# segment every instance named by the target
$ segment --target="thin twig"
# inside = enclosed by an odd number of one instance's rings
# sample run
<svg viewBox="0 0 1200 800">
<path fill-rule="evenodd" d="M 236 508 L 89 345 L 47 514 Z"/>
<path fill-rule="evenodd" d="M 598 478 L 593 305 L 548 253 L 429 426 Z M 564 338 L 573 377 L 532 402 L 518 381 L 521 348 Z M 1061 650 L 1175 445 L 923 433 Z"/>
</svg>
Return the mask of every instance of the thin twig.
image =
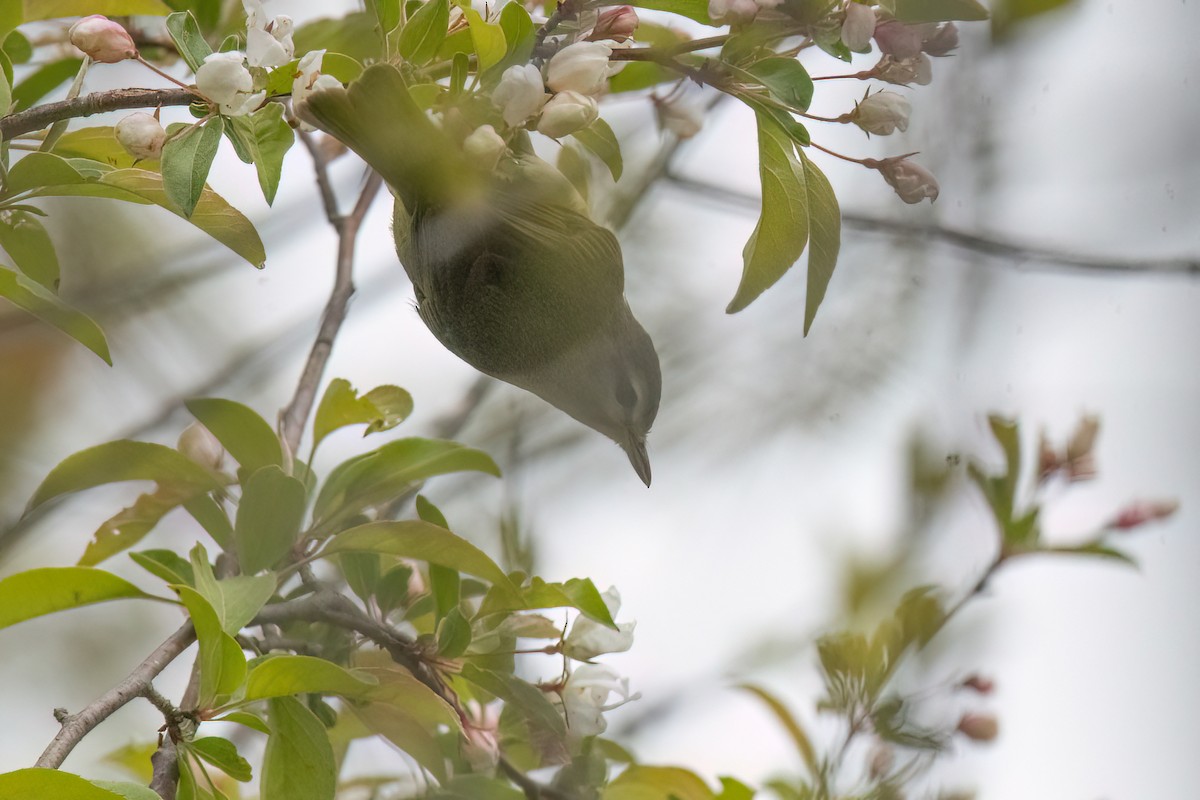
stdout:
<svg viewBox="0 0 1200 800">
<path fill-rule="evenodd" d="M 99 92 L 69 100 L 46 104 L 0 118 L 0 137 L 7 141 L 19 135 L 43 129 L 58 121 L 88 116 L 105 112 L 137 108 L 152 108 L 162 106 L 186 106 L 199 99 L 193 91 L 181 88 L 159 89 L 132 88 Z"/>
<path fill-rule="evenodd" d="M 323 314 L 319 330 L 303 370 L 294 395 L 281 417 L 281 431 L 283 439 L 291 453 L 296 453 L 322 377 L 337 335 L 345 318 L 349 301 L 354 292 L 353 277 L 353 263 L 358 231 L 365 215 L 381 186 L 382 181 L 378 174 L 373 172 L 369 175 L 353 210 L 346 216 L 340 215 L 328 180 L 327 161 L 310 139 L 301 138 L 312 156 L 326 214 L 338 234 L 339 240 L 334 285 Z"/>
<path fill-rule="evenodd" d="M 153 772 L 149 788 L 156 793 L 164 800 L 176 800 L 179 777 L 178 755 L 175 741 L 168 730 L 162 737 L 158 748 L 151 758 Z"/>
<path fill-rule="evenodd" d="M 58 768 L 80 740 L 113 713 L 137 697 L 142 696 L 153 679 L 195 640 L 195 630 L 189 621 L 172 634 L 148 656 L 124 679 L 76 714 L 70 715 L 63 720 L 61 729 L 36 762 L 37 767 Z"/>
<path fill-rule="evenodd" d="M 572 796 L 535 781 L 513 765 L 508 759 L 501 757 L 498 763 L 500 770 L 515 784 L 523 791 L 528 800 L 574 800 Z"/>
</svg>

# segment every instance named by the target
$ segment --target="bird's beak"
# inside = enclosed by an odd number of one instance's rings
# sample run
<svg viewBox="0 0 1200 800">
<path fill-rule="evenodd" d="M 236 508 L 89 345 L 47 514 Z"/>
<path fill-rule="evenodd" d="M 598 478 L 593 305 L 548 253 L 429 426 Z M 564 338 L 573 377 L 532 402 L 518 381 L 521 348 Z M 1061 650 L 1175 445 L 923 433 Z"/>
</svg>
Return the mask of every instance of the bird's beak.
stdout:
<svg viewBox="0 0 1200 800">
<path fill-rule="evenodd" d="M 631 433 L 626 441 L 622 446 L 627 454 L 632 465 L 639 477 L 648 488 L 651 483 L 651 467 L 644 440 Z"/>
</svg>

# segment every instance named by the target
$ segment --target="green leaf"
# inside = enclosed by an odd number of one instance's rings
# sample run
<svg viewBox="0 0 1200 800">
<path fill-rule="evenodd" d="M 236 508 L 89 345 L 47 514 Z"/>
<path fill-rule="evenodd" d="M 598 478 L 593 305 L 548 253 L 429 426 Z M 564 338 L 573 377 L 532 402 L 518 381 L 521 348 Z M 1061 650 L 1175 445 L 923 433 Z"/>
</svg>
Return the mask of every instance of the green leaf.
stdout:
<svg viewBox="0 0 1200 800">
<path fill-rule="evenodd" d="M 200 495 L 191 498 L 183 504 L 188 513 L 195 519 L 222 549 L 229 550 L 234 547 L 234 536 L 233 527 L 225 510 L 211 497 L 207 495 Z"/>
<path fill-rule="evenodd" d="M 130 782 L 120 782 L 95 780 L 90 782 L 99 788 L 113 793 L 119 797 L 128 800 L 162 800 L 158 794 L 144 785 Z"/>
<path fill-rule="evenodd" d="M 808 334 L 833 274 L 839 254 L 841 241 L 841 218 L 840 209 L 835 193 L 827 178 L 809 158 L 799 153 L 806 179 L 805 186 L 807 191 L 810 234 L 805 307 L 804 335 Z"/>
<path fill-rule="evenodd" d="M 97 786 L 79 776 L 54 769 L 40 768 L 29 768 L 0 774 L 0 800 L 121 800 L 119 795 Z"/>
<path fill-rule="evenodd" d="M 374 552 L 423 561 L 474 575 L 513 592 L 517 591 L 503 570 L 482 551 L 466 540 L 441 527 L 419 520 L 369 522 L 340 533 L 329 542 L 322 555 L 327 557 L 340 552 Z"/>
<path fill-rule="evenodd" d="M 388 385 L 376 387 L 360 397 L 350 383 L 343 379 L 334 379 L 328 386 L 318 406 L 314 421 L 314 449 L 330 433 L 342 427 L 357 424 L 368 424 L 363 436 L 392 429 L 410 415 L 414 406 L 411 395 L 399 387 Z"/>
<path fill-rule="evenodd" d="M 807 111 L 812 99 L 814 88 L 813 82 L 805 68 L 794 58 L 771 57 L 760 60 L 746 70 L 761 82 L 774 98 L 788 107 L 800 113 Z"/>
<path fill-rule="evenodd" d="M 491 778 L 481 774 L 464 774 L 456 776 L 441 788 L 436 794 L 432 795 L 432 800 L 526 800 L 527 795 L 500 778 Z"/>
<path fill-rule="evenodd" d="M 66 58 L 49 62 L 35 70 L 14 87 L 12 93 L 13 111 L 21 111 L 32 107 L 40 100 L 76 75 L 82 64 L 82 60 L 77 58 Z"/>
<path fill-rule="evenodd" d="M 439 508 L 430 501 L 423 495 L 418 495 L 415 502 L 415 505 L 419 518 L 432 524 L 448 529 L 450 527 L 446 518 Z"/>
<path fill-rule="evenodd" d="M 575 138 L 604 163 L 615 181 L 620 179 L 623 169 L 623 164 L 619 141 L 609 125 L 602 118 L 598 118 L 590 126 L 571 134 Z"/>
<path fill-rule="evenodd" d="M 25 64 L 31 60 L 33 53 L 33 46 L 28 39 L 21 31 L 11 30 L 0 35 L 3 40 L 2 47 L 4 53 L 13 64 Z M 12 0 L 8 0 L 11 4 L 16 5 Z"/>
<path fill-rule="evenodd" d="M 978 21 L 988 19 L 988 10 L 977 0 L 890 0 L 889 4 L 892 8 L 896 19 L 909 24 L 946 21 Z"/>
<path fill-rule="evenodd" d="M 206 491 L 221 489 L 221 483 L 205 469 L 173 449 L 162 445 L 128 440 L 119 440 L 92 447 L 69 456 L 53 469 L 35 492 L 29 504 L 29 511 L 64 494 L 111 483 L 133 480 L 150 480 L 169 485 L 190 486 Z"/>
<path fill-rule="evenodd" d="M 207 178 L 218 149 L 224 126 L 222 117 L 214 116 L 204 123 L 168 140 L 162 150 L 161 169 L 164 189 L 167 196 L 186 217 L 191 216 L 205 188 Z"/>
<path fill-rule="evenodd" d="M 217 580 L 208 561 L 207 553 L 201 544 L 197 544 L 190 553 L 196 590 L 209 604 L 216 614 L 222 629 L 233 636 L 252 620 L 275 592 L 277 581 L 275 576 L 269 573 L 261 576 L 235 576 Z"/>
<path fill-rule="evenodd" d="M 57 292 L 59 285 L 59 265 L 53 243 L 41 222 L 30 212 L 16 210 L 0 215 L 0 244 L 12 259 L 18 269 L 25 275 L 51 292 Z"/>
<path fill-rule="evenodd" d="M 464 15 L 468 22 L 472 44 L 478 57 L 479 71 L 483 72 L 500 63 L 504 58 L 507 52 L 507 45 L 504 31 L 500 25 L 486 22 L 478 12 L 468 7 L 463 9 Z"/>
<path fill-rule="evenodd" d="M 344 84 L 349 83 L 358 78 L 363 71 L 363 67 L 356 59 L 338 52 L 327 52 L 321 57 L 320 72 L 334 77 Z M 294 59 L 289 63 L 276 68 L 269 73 L 266 86 L 267 95 L 287 94 L 292 91 L 294 78 L 298 71 L 299 59 Z"/>
<path fill-rule="evenodd" d="M 343 53 L 361 62 L 378 60 L 381 56 L 380 39 L 376 31 L 376 21 L 370 13 L 358 11 L 335 18 L 317 19 L 298 27 L 293 37 L 296 54 L 300 56 L 312 50 L 325 49 L 329 52 Z"/>
<path fill-rule="evenodd" d="M 536 28 L 527 10 L 519 3 L 510 2 L 502 6 L 499 17 L 499 24 L 505 36 L 507 52 L 504 66 L 527 63 L 532 53 L 536 36 Z"/>
<path fill-rule="evenodd" d="M 448 613 L 458 605 L 460 597 L 461 578 L 457 570 L 430 563 L 429 570 L 430 588 L 434 603 L 434 609 L 435 619 L 440 622 Z"/>
<path fill-rule="evenodd" d="M 11 270 L 0 268 L 0 295 L 18 307 L 60 330 L 92 351 L 110 365 L 112 361 L 104 334 L 92 319 L 83 313 L 68 306 L 44 287 L 23 275 Z"/>
<path fill-rule="evenodd" d="M 197 71 L 204 61 L 206 57 L 212 53 L 211 48 L 205 39 L 197 21 L 190 11 L 172 13 L 167 17 L 166 26 L 169 36 L 175 44 L 178 51 L 193 73 Z"/>
<path fill-rule="evenodd" d="M 350 706 L 353 714 L 369 731 L 382 736 L 412 758 L 440 781 L 445 779 L 445 758 L 435 730 L 415 718 L 402 706 L 377 703 Z"/>
<path fill-rule="evenodd" d="M 241 141 L 248 147 L 248 154 L 256 169 L 259 183 L 268 206 L 273 203 L 282 172 L 283 159 L 295 140 L 294 132 L 283 117 L 283 106 L 278 103 L 269 103 L 248 116 L 229 118 L 228 123 L 241 134 Z"/>
<path fill-rule="evenodd" d="M 8 173 L 8 178 L 4 188 L 4 196 L 9 197 L 48 186 L 77 184 L 85 182 L 83 176 L 63 158 L 48 153 L 34 152 L 23 157 L 12 166 Z"/>
<path fill-rule="evenodd" d="M 613 629 L 617 627 L 600 593 L 590 579 L 571 579 L 563 583 L 547 583 L 540 578 L 534 577 L 530 586 L 521 589 L 519 597 L 489 593 L 481 607 L 480 614 L 484 615 L 505 611 L 545 609 L 550 608 L 574 608 L 596 621 Z"/>
<path fill-rule="evenodd" d="M 628 769 L 610 783 L 601 793 L 601 800 L 714 800 L 715 796 L 709 787 L 695 774 L 687 770 L 671 767 L 652 767 L 635 765 Z"/>
<path fill-rule="evenodd" d="M 1092 556 L 1116 561 L 1138 569 L 1139 565 L 1135 559 L 1126 553 L 1106 545 L 1099 541 L 1093 541 L 1084 544 L 1073 546 L 1059 546 L 1044 548 L 1034 551 L 1048 554 Z"/>
<path fill-rule="evenodd" d="M 238 753 L 236 745 L 229 740 L 217 737 L 201 737 L 188 742 L 183 747 L 188 751 L 214 766 L 236 781 L 247 782 L 252 779 L 252 769 L 250 763 Z"/>
<path fill-rule="evenodd" d="M 154 492 L 140 495 L 135 502 L 101 524 L 78 562 L 80 566 L 92 566 L 137 544 L 154 528 L 165 515 L 182 503 L 191 493 L 170 487 Z"/>
<path fill-rule="evenodd" d="M 444 617 L 438 626 L 437 635 L 438 654 L 444 658 L 453 659 L 462 656 L 470 645 L 472 640 L 472 631 L 470 623 L 458 608 L 454 606 Z"/>
<path fill-rule="evenodd" d="M 23 621 L 55 612 L 111 600 L 128 598 L 162 600 L 146 593 L 124 579 L 105 571 L 88 567 L 45 567 L 19 572 L 0 580 L 0 629 Z"/>
<path fill-rule="evenodd" d="M 750 684 L 743 684 L 739 688 L 749 692 L 759 698 L 775 716 L 787 732 L 808 769 L 810 776 L 815 777 L 820 775 L 820 767 L 816 752 L 809 737 L 799 722 L 779 699 L 762 687 Z"/>
<path fill-rule="evenodd" d="M 401 57 L 414 65 L 423 65 L 434 58 L 446 36 L 449 20 L 450 6 L 448 0 L 427 0 L 407 21 L 400 33 L 398 47 Z"/>
<path fill-rule="evenodd" d="M 359 699 L 370 697 L 378 688 L 378 683 L 368 673 L 348 670 L 324 659 L 299 655 L 278 655 L 261 660 L 250 672 L 246 681 L 245 700 L 249 701 L 270 698 L 310 693 L 319 694 L 330 694 Z"/>
<path fill-rule="evenodd" d="M 745 784 L 735 778 L 726 776 L 722 776 L 718 778 L 722 785 L 722 789 L 721 794 L 717 795 L 716 800 L 752 800 L 756 792 Z"/>
<path fill-rule="evenodd" d="M 375 17 L 382 32 L 385 36 L 396 28 L 399 24 L 401 16 L 401 0 L 368 0 L 367 4 Z"/>
<path fill-rule="evenodd" d="M 159 0 L 23 0 L 25 22 L 97 14 L 108 16 L 145 15 L 164 16 L 170 13 L 170 8 Z"/>
<path fill-rule="evenodd" d="M 199 660 L 200 683 L 198 707 L 202 709 L 210 708 L 233 694 L 242 686 L 246 676 L 246 660 L 241 648 L 233 637 L 222 629 L 221 622 L 212 605 L 196 590 L 186 586 L 175 586 L 181 600 L 187 609 L 196 632 L 199 645 Z"/>
<path fill-rule="evenodd" d="M 377 553 L 343 553 L 337 559 L 339 566 L 348 585 L 357 597 L 365 601 L 369 600 L 375 593 L 382 572 L 381 559 Z"/>
<path fill-rule="evenodd" d="M 450 441 L 413 438 L 407 438 L 391 442 L 372 452 L 344 462 L 330 473 L 316 500 L 313 516 L 315 520 L 322 522 L 336 514 L 340 517 L 355 513 L 374 504 L 390 500 L 412 484 L 434 476 L 466 471 L 477 471 L 499 476 L 499 468 L 486 453 Z"/>
<path fill-rule="evenodd" d="M 295 478 L 285 474 L 280 467 L 273 465 L 256 470 L 243 485 L 243 493 L 238 506 L 234 532 L 237 552 L 243 574 L 252 575 L 262 570 L 274 568 L 291 550 L 297 541 L 306 508 L 306 494 L 304 485 Z"/>
<path fill-rule="evenodd" d="M 289 800 L 334 800 L 337 770 L 333 752 L 325 728 L 315 714 L 293 697 L 280 697 L 269 700 L 268 719 L 271 731 L 263 758 L 261 781 L 261 795 L 265 798 L 277 798 Z"/>
<path fill-rule="evenodd" d="M 112 126 L 93 126 L 69 131 L 63 134 L 54 145 L 51 154 L 66 158 L 82 158 L 103 163 L 115 168 L 132 168 L 137 160 L 125 151 L 117 140 Z M 156 161 L 139 161 L 143 166 L 156 164 Z"/>
<path fill-rule="evenodd" d="M 609 79 L 609 88 L 612 93 L 618 93 L 643 90 L 670 81 L 677 80 L 677 75 L 661 65 L 653 62 L 627 62 L 626 66 L 618 73 Z"/>
<path fill-rule="evenodd" d="M 482 669 L 469 662 L 463 665 L 461 674 L 464 679 L 503 700 L 538 732 L 547 734 L 555 741 L 561 741 L 566 735 L 566 724 L 561 714 L 538 688 L 512 675 Z"/>
<path fill-rule="evenodd" d="M 744 250 L 744 271 L 735 296 L 726 309 L 727 313 L 734 313 L 743 309 L 784 275 L 800 257 L 807 243 L 809 235 L 809 200 L 804 169 L 794 156 L 794 146 L 790 138 L 774 119 L 758 113 L 760 175 L 762 190 L 762 215 Z"/>
<path fill-rule="evenodd" d="M 206 427 L 247 473 L 253 473 L 266 466 L 283 466 L 282 448 L 278 437 L 271 425 L 249 407 L 237 402 L 220 398 L 195 398 L 185 401 L 185 406 L 192 415 Z"/>
<path fill-rule="evenodd" d="M 144 551 L 129 553 L 130 558 L 149 572 L 169 584 L 188 585 L 194 585 L 194 575 L 191 564 L 173 551 L 162 549 L 153 549 Z"/>
<path fill-rule="evenodd" d="M 708 14 L 708 5 L 707 0 L 634 0 L 629 4 L 636 7 L 666 12 L 683 16 L 705 25 L 717 26 Z"/>
<path fill-rule="evenodd" d="M 269 735 L 270 729 L 266 722 L 255 715 L 244 711 L 233 711 L 217 718 L 213 721 L 230 722 L 239 724 L 261 733 Z"/>
</svg>

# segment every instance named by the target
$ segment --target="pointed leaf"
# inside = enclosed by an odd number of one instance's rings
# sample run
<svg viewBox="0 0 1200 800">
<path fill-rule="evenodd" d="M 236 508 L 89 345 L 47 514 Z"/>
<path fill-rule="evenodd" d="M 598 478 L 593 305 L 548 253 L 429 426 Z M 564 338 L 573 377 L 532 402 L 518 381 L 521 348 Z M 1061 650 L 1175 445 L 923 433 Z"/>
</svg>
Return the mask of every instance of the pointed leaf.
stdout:
<svg viewBox="0 0 1200 800">
<path fill-rule="evenodd" d="M 186 750 L 219 769 L 233 779 L 242 782 L 250 781 L 252 777 L 252 769 L 250 763 L 238 753 L 236 745 L 232 742 L 226 739 L 218 737 L 201 737 L 188 742 L 184 746 Z"/>
<path fill-rule="evenodd" d="M 311 710 L 292 697 L 272 698 L 268 704 L 268 720 L 271 731 L 263 758 L 261 781 L 262 797 L 292 800 L 334 800 L 337 771 L 333 752 L 324 726 Z"/>
<path fill-rule="evenodd" d="M 623 164 L 619 141 L 609 125 L 601 118 L 597 118 L 590 126 L 571 134 L 606 165 L 614 181 L 619 180 L 623 170 Z"/>
<path fill-rule="evenodd" d="M 318 694 L 333 694 L 349 698 L 365 698 L 371 696 L 378 688 L 378 683 L 366 673 L 348 670 L 324 659 L 298 655 L 276 655 L 259 662 L 247 677 L 245 695 L 246 701 L 309 693 Z"/>
<path fill-rule="evenodd" d="M 468 22 L 472 42 L 479 61 L 479 71 L 483 72 L 501 62 L 504 58 L 507 51 L 507 45 L 504 32 L 500 25 L 486 22 L 478 11 L 468 7 L 463 10 L 464 15 Z"/>
<path fill-rule="evenodd" d="M 714 800 L 715 796 L 709 787 L 695 774 L 687 770 L 671 767 L 652 767 L 635 765 L 628 769 L 610 783 L 601 793 L 601 800 Z"/>
<path fill-rule="evenodd" d="M 368 730 L 382 736 L 427 769 L 439 780 L 445 780 L 445 758 L 435 730 L 424 725 L 407 712 L 402 706 L 390 705 L 376 702 L 363 705 L 350 706 L 353 713 Z"/>
<path fill-rule="evenodd" d="M 800 157 L 804 168 L 810 220 L 810 234 L 804 328 L 803 333 L 807 335 L 828 287 L 839 255 L 841 240 L 841 216 L 838 201 L 828 180 L 815 164 L 801 153 Z"/>
<path fill-rule="evenodd" d="M 636 7 L 676 14 L 686 17 L 702 24 L 712 26 L 716 24 L 710 17 L 708 11 L 708 2 L 704 0 L 634 0 L 629 4 Z"/>
<path fill-rule="evenodd" d="M 399 387 L 387 385 L 374 388 L 360 397 L 349 382 L 343 379 L 334 379 L 327 387 L 316 412 L 314 422 L 314 447 L 318 445 L 328 434 L 342 427 L 355 424 L 368 424 L 364 435 L 392 429 L 411 414 L 413 406 L 411 395 Z"/>
<path fill-rule="evenodd" d="M 173 551 L 158 549 L 129 553 L 130 558 L 149 572 L 169 584 L 190 585 L 194 584 L 194 575 L 191 564 Z"/>
<path fill-rule="evenodd" d="M 191 216 L 204 190 L 208 175 L 217 152 L 223 131 L 224 124 L 221 116 L 214 116 L 204 123 L 169 139 L 162 149 L 161 170 L 165 194 L 186 218 Z"/>
<path fill-rule="evenodd" d="M 0 268 L 0 295 L 15 305 L 65 333 L 98 355 L 111 366 L 112 361 L 104 334 L 99 327 L 90 317 L 70 307 L 44 287 L 25 276 L 11 270 Z"/>
<path fill-rule="evenodd" d="M 194 74 L 197 71 L 207 56 L 213 53 L 205 38 L 196 19 L 189 10 L 168 15 L 166 22 L 166 26 L 169 36 L 175 44 L 177 50 Z"/>
<path fill-rule="evenodd" d="M 54 769 L 38 768 L 29 768 L 0 774 L 0 800 L 33 800 L 37 799 L 70 800 L 121 800 L 119 795 L 97 786 L 79 776 Z"/>
<path fill-rule="evenodd" d="M 269 206 L 273 203 L 282 173 L 283 159 L 295 140 L 295 134 L 283 117 L 283 104 L 269 103 L 248 116 L 228 118 L 228 125 L 239 134 L 239 139 L 247 149 L 246 154 L 255 165 L 260 187 Z"/>
<path fill-rule="evenodd" d="M 763 59 L 749 67 L 747 71 L 761 82 L 773 97 L 781 103 L 797 112 L 806 112 L 811 102 L 814 90 L 813 82 L 806 69 L 795 58 L 772 57 Z"/>
<path fill-rule="evenodd" d="M 46 567 L 16 573 L 0 580 L 0 629 L 23 621 L 59 611 L 112 600 L 129 598 L 163 600 L 146 593 L 124 579 L 105 571 L 88 567 Z"/>
<path fill-rule="evenodd" d="M 233 695 L 242 685 L 246 676 L 246 658 L 236 640 L 222 629 L 219 617 L 211 605 L 198 591 L 186 586 L 174 587 L 186 607 L 195 628 L 199 645 L 199 658 L 200 686 L 198 707 L 202 709 L 212 707 L 222 699 Z"/>
<path fill-rule="evenodd" d="M 423 65 L 434 58 L 446 37 L 449 20 L 450 8 L 448 0 L 427 0 L 408 20 L 401 31 L 397 48 L 402 58 L 415 65 Z"/>
<path fill-rule="evenodd" d="M 0 246 L 7 252 L 17 268 L 26 276 L 51 292 L 57 293 L 59 284 L 59 264 L 52 241 L 41 222 L 33 215 L 24 211 L 10 211 L 0 216 Z"/>
<path fill-rule="evenodd" d="M 220 482 L 209 472 L 174 449 L 157 444 L 127 440 L 118 440 L 86 449 L 66 458 L 52 470 L 35 492 L 29 504 L 31 510 L 61 495 L 110 483 L 134 480 L 152 480 L 162 484 L 192 487 L 205 491 L 213 491 L 222 488 Z"/>
<path fill-rule="evenodd" d="M 267 466 L 283 466 L 282 448 L 278 437 L 271 425 L 249 407 L 234 401 L 218 398 L 198 398 L 185 401 L 185 406 L 192 415 L 204 425 L 248 474 Z"/>
<path fill-rule="evenodd" d="M 164 516 L 177 507 L 192 493 L 169 487 L 155 492 L 141 495 L 133 504 L 107 520 L 97 529 L 78 563 L 82 566 L 92 566 L 137 544 L 155 527 Z"/>
<path fill-rule="evenodd" d="M 243 493 L 238 506 L 234 535 L 238 557 L 244 575 L 252 575 L 262 570 L 274 568 L 291 550 L 297 541 L 306 510 L 306 493 L 304 485 L 297 479 L 285 474 L 279 466 L 271 465 L 255 471 L 243 486 Z"/>
</svg>

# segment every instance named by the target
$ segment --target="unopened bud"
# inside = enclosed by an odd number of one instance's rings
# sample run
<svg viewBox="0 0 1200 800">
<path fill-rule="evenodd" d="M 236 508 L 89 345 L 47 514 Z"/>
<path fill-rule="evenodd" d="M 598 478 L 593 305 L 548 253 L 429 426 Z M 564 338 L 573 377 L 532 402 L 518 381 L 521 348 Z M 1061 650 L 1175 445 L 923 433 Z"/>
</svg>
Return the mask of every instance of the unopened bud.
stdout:
<svg viewBox="0 0 1200 800">
<path fill-rule="evenodd" d="M 753 0 L 709 0 L 708 7 L 709 16 L 714 22 L 725 23 L 737 21 L 746 22 L 753 20 L 760 10 L 759 4 Z"/>
<path fill-rule="evenodd" d="M 161 158 L 163 146 L 166 138 L 166 131 L 153 115 L 145 112 L 134 112 L 118 122 L 114 130 L 115 137 L 128 154 L 139 160 L 156 160 Z"/>
<path fill-rule="evenodd" d="M 104 63 L 114 63 L 137 57 L 138 53 L 130 34 L 118 23 L 102 15 L 93 15 L 82 18 L 73 24 L 69 30 L 69 41 L 94 61 Z"/>
<path fill-rule="evenodd" d="M 1177 500 L 1169 499 L 1168 500 L 1140 501 L 1132 504 L 1124 509 L 1109 523 L 1107 527 L 1119 530 L 1127 530 L 1142 526 L 1147 523 L 1168 518 L 1178 510 L 1179 504 Z"/>
<path fill-rule="evenodd" d="M 937 27 L 933 35 L 926 38 L 922 46 L 924 52 L 931 56 L 938 57 L 945 57 L 958 47 L 959 39 L 957 26 L 952 22 L 947 22 Z"/>
<path fill-rule="evenodd" d="M 552 97 L 543 108 L 537 127 L 538 131 L 552 138 L 560 138 L 589 126 L 598 117 L 598 107 L 596 101 L 589 96 L 575 91 L 562 91 Z"/>
<path fill-rule="evenodd" d="M 924 37 L 922 27 L 911 25 L 907 25 L 895 20 L 888 20 L 878 24 L 874 31 L 874 37 L 881 52 L 899 59 L 913 58 L 921 53 Z"/>
<path fill-rule="evenodd" d="M 871 71 L 872 75 L 880 80 L 897 85 L 907 85 L 913 83 L 920 85 L 929 85 L 932 80 L 932 69 L 931 62 L 925 54 L 921 53 L 912 58 L 898 59 L 890 55 L 885 55 Z"/>
<path fill-rule="evenodd" d="M 178 451 L 194 462 L 211 470 L 219 470 L 223 462 L 225 450 L 219 441 L 205 426 L 195 421 L 181 433 L 177 445 Z"/>
<path fill-rule="evenodd" d="M 962 716 L 956 729 L 970 740 L 981 742 L 991 742 L 998 736 L 998 721 L 994 715 L 967 713 Z"/>
<path fill-rule="evenodd" d="M 903 201 L 910 204 L 916 204 L 928 198 L 932 203 L 938 198 L 939 187 L 936 179 L 931 172 L 916 163 L 909 161 L 907 155 L 879 160 L 866 158 L 862 163 L 869 168 L 878 170 L 886 181 Z"/>
<path fill-rule="evenodd" d="M 638 26 L 639 19 L 635 9 L 631 6 L 626 5 L 608 9 L 600 13 L 592 32 L 589 36 L 588 40 L 612 40 L 616 42 L 624 42 L 631 39 Z"/>
<path fill-rule="evenodd" d="M 982 695 L 987 695 L 992 693 L 994 689 L 994 682 L 989 678 L 976 674 L 974 674 L 963 680 L 960 686 L 976 692 Z"/>
<path fill-rule="evenodd" d="M 875 12 L 871 6 L 851 1 L 846 7 L 844 20 L 841 32 L 841 38 L 843 42 L 852 52 L 868 52 L 870 48 L 870 42 L 875 30 L 877 22 Z"/>
<path fill-rule="evenodd" d="M 464 140 L 463 147 L 465 153 L 472 163 L 484 170 L 490 170 L 494 168 L 507 147 L 505 141 L 495 130 L 492 125 L 483 125 L 476 129 Z"/>
<path fill-rule="evenodd" d="M 890 135 L 897 129 L 903 132 L 907 130 L 911 108 L 909 101 L 903 96 L 897 93 L 885 90 L 866 96 L 849 116 L 851 121 L 869 134 Z"/>
</svg>

